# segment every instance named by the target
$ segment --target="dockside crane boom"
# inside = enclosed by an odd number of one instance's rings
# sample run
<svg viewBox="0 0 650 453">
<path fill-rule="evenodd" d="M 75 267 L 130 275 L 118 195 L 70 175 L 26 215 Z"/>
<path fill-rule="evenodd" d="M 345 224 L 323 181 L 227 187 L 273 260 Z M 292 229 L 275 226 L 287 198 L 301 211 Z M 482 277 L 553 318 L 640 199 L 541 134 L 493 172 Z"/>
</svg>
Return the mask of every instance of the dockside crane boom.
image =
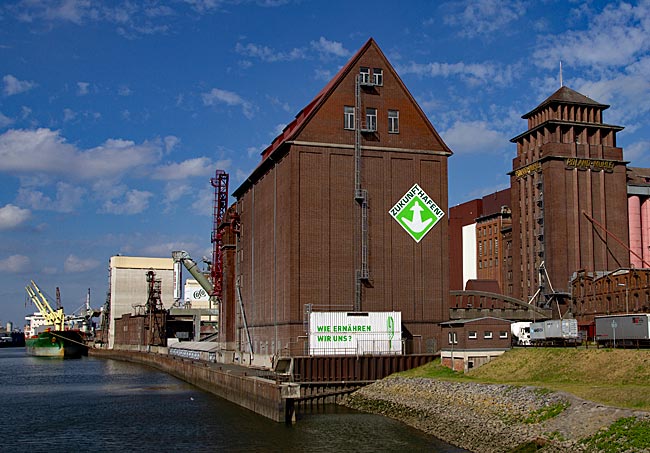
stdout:
<svg viewBox="0 0 650 453">
<path fill-rule="evenodd" d="M 197 264 L 186 251 L 173 251 L 172 254 L 173 261 L 176 263 L 180 262 L 190 273 L 197 281 L 202 288 L 212 297 L 214 293 L 214 288 L 212 284 L 199 269 Z M 180 277 L 176 282 L 180 285 Z"/>
<path fill-rule="evenodd" d="M 31 280 L 31 286 L 24 287 L 26 290 L 31 300 L 36 306 L 41 314 L 45 319 L 48 324 L 53 326 L 54 330 L 64 330 L 65 315 L 62 307 L 56 310 L 52 309 L 51 305 L 42 293 L 39 288 L 33 280 Z"/>
</svg>

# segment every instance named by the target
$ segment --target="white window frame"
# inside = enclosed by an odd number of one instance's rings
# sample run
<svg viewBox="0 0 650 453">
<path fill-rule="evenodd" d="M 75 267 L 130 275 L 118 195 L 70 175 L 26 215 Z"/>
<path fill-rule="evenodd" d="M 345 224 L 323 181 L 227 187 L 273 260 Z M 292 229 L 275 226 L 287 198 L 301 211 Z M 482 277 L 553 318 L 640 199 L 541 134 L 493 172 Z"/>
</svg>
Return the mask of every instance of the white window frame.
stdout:
<svg viewBox="0 0 650 453">
<path fill-rule="evenodd" d="M 458 344 L 458 340 L 457 333 L 455 332 L 448 332 L 448 343 L 451 344 Z"/>
<path fill-rule="evenodd" d="M 370 131 L 376 131 L 377 129 L 377 109 L 375 108 L 366 108 L 366 129 Z"/>
<path fill-rule="evenodd" d="M 381 86 L 383 86 L 383 70 L 380 68 L 373 68 L 373 81 L 374 85 Z"/>
<path fill-rule="evenodd" d="M 508 337 L 508 332 L 506 331 L 500 331 L 499 336 L 500 339 L 507 339 Z"/>
<path fill-rule="evenodd" d="M 469 331 L 468 334 L 468 339 L 477 339 L 477 332 L 475 331 Z"/>
<path fill-rule="evenodd" d="M 388 110 L 388 132 L 391 133 L 395 133 L 395 134 L 399 133 L 399 111 L 397 110 Z"/>
<path fill-rule="evenodd" d="M 366 83 L 366 84 L 370 83 L 370 68 L 368 67 L 360 67 L 359 73 L 360 75 L 360 82 L 362 83 Z"/>
<path fill-rule="evenodd" d="M 492 331 L 484 331 L 484 339 L 491 339 L 493 338 L 493 334 Z"/>
<path fill-rule="evenodd" d="M 355 108 L 351 106 L 344 106 L 344 129 L 349 130 L 354 130 L 355 128 Z"/>
</svg>

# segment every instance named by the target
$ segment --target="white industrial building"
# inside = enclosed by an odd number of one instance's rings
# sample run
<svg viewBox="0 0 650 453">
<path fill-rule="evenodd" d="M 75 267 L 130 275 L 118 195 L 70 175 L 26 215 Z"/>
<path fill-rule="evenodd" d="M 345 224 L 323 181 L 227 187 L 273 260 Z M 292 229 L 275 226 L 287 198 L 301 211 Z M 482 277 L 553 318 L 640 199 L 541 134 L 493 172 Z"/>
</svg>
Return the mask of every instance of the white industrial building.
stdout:
<svg viewBox="0 0 650 453">
<path fill-rule="evenodd" d="M 155 278 L 161 280 L 161 297 L 164 308 L 168 309 L 174 304 L 173 291 L 173 260 L 169 258 L 160 258 L 113 256 L 110 260 L 110 316 L 108 344 L 113 349 L 115 336 L 115 319 L 127 313 L 136 314 L 136 307 L 145 305 L 148 298 L 148 285 L 146 277 L 147 272 L 151 271 L 155 272 Z"/>
</svg>

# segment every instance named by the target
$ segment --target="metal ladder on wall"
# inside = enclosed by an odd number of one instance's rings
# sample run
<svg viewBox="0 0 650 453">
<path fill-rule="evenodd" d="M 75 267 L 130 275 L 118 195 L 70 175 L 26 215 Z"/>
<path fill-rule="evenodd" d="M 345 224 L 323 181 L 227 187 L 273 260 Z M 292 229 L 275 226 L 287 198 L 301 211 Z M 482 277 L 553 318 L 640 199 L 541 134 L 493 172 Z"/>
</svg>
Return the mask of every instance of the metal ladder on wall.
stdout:
<svg viewBox="0 0 650 453">
<path fill-rule="evenodd" d="M 355 82 L 355 145 L 354 152 L 355 174 L 355 189 L 354 198 L 360 208 L 360 224 L 358 227 L 360 231 L 360 266 L 356 271 L 354 311 L 361 311 L 362 293 L 362 286 L 369 281 L 368 250 L 368 201 L 367 190 L 362 188 L 361 179 L 361 130 L 362 126 L 361 117 L 361 75 L 357 74 Z"/>
</svg>

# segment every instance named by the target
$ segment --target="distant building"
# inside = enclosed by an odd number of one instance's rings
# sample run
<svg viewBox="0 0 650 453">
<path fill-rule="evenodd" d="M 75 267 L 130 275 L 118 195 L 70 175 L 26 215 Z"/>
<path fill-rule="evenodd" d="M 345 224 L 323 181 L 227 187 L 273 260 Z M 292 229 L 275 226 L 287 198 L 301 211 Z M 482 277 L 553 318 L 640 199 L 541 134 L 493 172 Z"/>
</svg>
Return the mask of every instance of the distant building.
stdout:
<svg viewBox="0 0 650 453">
<path fill-rule="evenodd" d="M 308 353 L 306 322 L 311 311 L 371 312 L 400 311 L 407 352 L 433 352 L 439 348 L 440 322 L 448 319 L 447 297 L 449 287 L 447 218 L 447 160 L 451 153 L 375 42 L 371 38 L 310 103 L 304 108 L 263 153 L 262 162 L 234 193 L 241 222 L 240 236 L 236 255 L 242 310 L 237 335 L 238 348 L 262 360 L 274 355 L 304 355 Z M 391 214 L 407 220 L 400 224 Z M 421 198 L 419 203 L 412 202 L 414 194 Z M 431 215 L 436 207 L 437 224 Z M 409 234 L 406 224 L 413 225 Z"/>
<path fill-rule="evenodd" d="M 161 297 L 164 307 L 168 309 L 173 305 L 173 258 L 158 258 L 114 256 L 110 258 L 110 285 L 109 290 L 110 306 L 108 348 L 113 348 L 115 341 L 115 320 L 125 314 L 137 315 L 139 310 L 146 304 L 148 297 L 148 284 L 146 278 L 147 272 L 154 270 L 156 279 L 161 279 Z"/>
<path fill-rule="evenodd" d="M 505 189 L 478 199 L 472 200 L 450 208 L 449 223 L 450 258 L 449 262 L 450 270 L 450 290 L 465 290 L 469 280 L 492 280 L 498 283 L 499 293 L 511 295 L 512 287 L 511 259 L 507 259 L 511 247 L 509 242 L 511 225 L 510 198 L 510 189 Z"/>
</svg>

